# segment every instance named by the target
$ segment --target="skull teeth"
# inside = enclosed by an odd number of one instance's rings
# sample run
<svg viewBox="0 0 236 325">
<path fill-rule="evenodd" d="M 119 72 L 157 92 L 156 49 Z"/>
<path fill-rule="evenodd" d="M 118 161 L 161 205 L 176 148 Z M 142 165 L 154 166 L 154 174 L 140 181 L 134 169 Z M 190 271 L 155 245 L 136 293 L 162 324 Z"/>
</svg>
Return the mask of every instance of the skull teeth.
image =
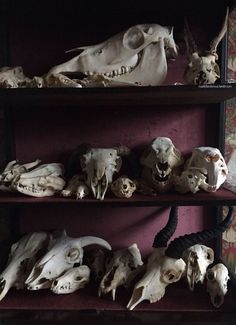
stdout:
<svg viewBox="0 0 236 325">
<path fill-rule="evenodd" d="M 124 74 L 130 73 L 135 67 L 130 67 L 132 66 L 127 67 L 123 66 L 121 68 L 114 70 L 110 72 L 103 73 L 102 75 L 104 76 L 114 78 L 112 77 L 120 76 Z M 86 70 L 85 75 L 90 76 L 95 75 L 93 74 L 98 74 L 95 72 L 87 71 Z"/>
</svg>

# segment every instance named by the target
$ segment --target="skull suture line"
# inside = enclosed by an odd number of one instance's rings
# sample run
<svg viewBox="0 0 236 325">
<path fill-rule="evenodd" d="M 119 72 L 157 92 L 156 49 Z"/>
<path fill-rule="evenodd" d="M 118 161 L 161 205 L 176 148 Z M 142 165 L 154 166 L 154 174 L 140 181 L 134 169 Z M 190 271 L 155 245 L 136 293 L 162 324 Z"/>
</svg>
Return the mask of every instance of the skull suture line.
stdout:
<svg viewBox="0 0 236 325">
<path fill-rule="evenodd" d="M 177 48 L 173 36 L 173 28 L 165 27 L 155 24 L 142 24 L 131 27 L 127 30 L 120 33 L 99 44 L 85 47 L 79 47 L 70 51 L 83 50 L 83 52 L 65 63 L 58 65 L 50 69 L 49 73 L 80 72 L 86 75 L 95 75 L 93 74 L 103 75 L 110 79 L 111 83 L 114 82 L 131 84 L 136 83 L 142 85 L 158 85 L 164 82 L 167 72 L 167 57 L 174 58 L 177 56 Z"/>
</svg>

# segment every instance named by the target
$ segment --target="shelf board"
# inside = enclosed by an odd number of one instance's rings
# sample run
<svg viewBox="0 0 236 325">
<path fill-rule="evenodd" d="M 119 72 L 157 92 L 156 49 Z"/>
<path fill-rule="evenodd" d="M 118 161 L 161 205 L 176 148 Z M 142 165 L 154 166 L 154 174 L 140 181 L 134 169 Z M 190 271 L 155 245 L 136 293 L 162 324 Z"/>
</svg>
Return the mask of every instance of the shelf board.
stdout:
<svg viewBox="0 0 236 325">
<path fill-rule="evenodd" d="M 101 88 L 42 88 L 0 89 L 0 102 L 7 104 L 17 104 L 16 108 L 22 105 L 29 104 L 33 106 L 32 108 L 38 107 L 43 104 L 51 105 L 52 103 L 56 107 L 63 105 L 76 106 L 80 105 L 87 106 L 111 106 L 118 106 L 141 107 L 145 105 L 151 106 L 164 105 L 203 104 L 214 104 L 231 98 L 236 97 L 236 84 L 224 84 L 220 85 L 212 85 L 200 86 L 186 85 L 131 87 Z"/>
<path fill-rule="evenodd" d="M 172 205 L 187 206 L 198 206 L 202 205 L 206 206 L 219 205 L 236 205 L 236 195 L 228 190 L 223 188 L 213 193 L 201 192 L 194 194 L 190 193 L 186 194 L 169 193 L 157 194 L 157 196 L 147 196 L 139 194 L 132 195 L 132 198 L 124 199 L 108 196 L 103 200 L 88 199 L 78 200 L 71 198 L 66 198 L 58 196 L 38 198 L 22 195 L 24 194 L 12 193 L 0 193 L 0 204 L 20 205 L 25 204 L 25 205 L 38 204 L 75 204 L 85 206 L 100 206 L 102 207 L 107 206 L 130 207 L 134 206 L 138 207 L 147 206 L 168 206 Z"/>
<path fill-rule="evenodd" d="M 123 288 L 118 288 L 116 295 L 116 300 L 114 303 L 110 293 L 101 297 L 97 297 L 97 288 L 89 288 L 87 287 L 74 293 L 65 295 L 56 295 L 48 290 L 32 291 L 11 289 L 0 303 L 0 310 L 29 310 L 69 310 L 106 311 L 126 311 L 126 306 L 132 294 L 132 290 L 126 290 Z M 225 302 L 219 309 L 215 309 L 211 304 L 210 299 L 205 287 L 200 285 L 195 288 L 194 292 L 189 291 L 186 282 L 180 282 L 168 286 L 164 297 L 158 302 L 150 304 L 148 301 L 143 301 L 133 310 L 134 312 L 145 311 L 149 311 L 153 312 L 160 311 L 201 311 L 208 312 L 210 311 L 231 312 L 235 311 L 236 297 L 231 287 L 225 297 Z"/>
</svg>

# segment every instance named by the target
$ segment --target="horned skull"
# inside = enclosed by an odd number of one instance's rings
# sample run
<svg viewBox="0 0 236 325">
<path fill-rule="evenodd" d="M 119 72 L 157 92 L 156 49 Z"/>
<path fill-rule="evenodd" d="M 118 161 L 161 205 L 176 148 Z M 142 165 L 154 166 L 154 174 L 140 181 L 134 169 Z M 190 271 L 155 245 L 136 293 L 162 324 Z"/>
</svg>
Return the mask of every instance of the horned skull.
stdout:
<svg viewBox="0 0 236 325">
<path fill-rule="evenodd" d="M 58 73 L 79 72 L 89 76 L 95 74 L 105 76 L 110 79 L 111 83 L 114 82 L 134 83 L 142 85 L 159 85 L 164 81 L 167 73 L 167 57 L 175 58 L 177 55 L 177 48 L 173 36 L 173 28 L 165 27 L 155 24 L 142 24 L 131 27 L 127 30 L 120 33 L 99 44 L 95 45 L 76 48 L 70 51 L 83 51 L 78 55 L 64 63 L 50 69 L 49 73 Z"/>
<path fill-rule="evenodd" d="M 111 190 L 115 196 L 119 197 L 120 198 L 130 198 L 135 190 L 136 190 L 136 185 L 132 180 L 125 176 L 121 177 L 120 177 L 114 181 L 111 185 Z"/>
<path fill-rule="evenodd" d="M 67 271 L 62 275 L 53 281 L 50 290 L 54 292 L 56 294 L 65 294 L 72 293 L 82 288 L 89 282 L 90 276 L 90 271 L 89 267 L 85 265 L 83 265 L 76 267 L 72 268 Z"/>
<path fill-rule="evenodd" d="M 183 159 L 181 153 L 174 145 L 170 138 L 164 137 L 157 137 L 148 148 L 144 152 L 141 158 L 140 163 L 144 166 L 142 174 L 142 179 L 146 181 L 147 185 L 148 185 L 155 189 L 159 192 L 165 192 L 170 189 L 173 185 L 174 181 L 174 176 L 176 173 L 178 167 L 183 163 Z"/>
<path fill-rule="evenodd" d="M 229 277 L 228 270 L 224 264 L 220 263 L 219 263 L 208 269 L 206 274 L 207 284 L 207 291 L 211 297 L 211 301 L 214 306 L 214 307 L 218 308 L 223 304 L 224 300 L 224 296 L 226 295 L 227 291 L 227 283 L 229 279 Z"/>
<path fill-rule="evenodd" d="M 69 269 L 70 269 L 76 264 L 81 265 L 83 260 L 83 248 L 89 245 L 96 244 L 106 248 L 106 249 L 110 250 L 111 248 L 110 244 L 102 238 L 91 236 L 87 236 L 78 238 L 74 238 L 68 237 L 65 230 L 55 241 L 50 249 L 35 265 L 26 281 L 27 287 L 30 290 L 37 290 L 50 287 L 52 281 L 56 279 Z"/>
</svg>

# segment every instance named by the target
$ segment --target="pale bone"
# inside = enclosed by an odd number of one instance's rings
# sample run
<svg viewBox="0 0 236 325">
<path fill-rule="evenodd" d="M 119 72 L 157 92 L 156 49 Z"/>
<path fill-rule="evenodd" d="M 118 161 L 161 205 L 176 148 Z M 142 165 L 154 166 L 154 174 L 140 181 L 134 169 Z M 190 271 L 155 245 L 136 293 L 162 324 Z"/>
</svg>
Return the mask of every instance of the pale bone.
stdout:
<svg viewBox="0 0 236 325">
<path fill-rule="evenodd" d="M 94 278 L 96 282 L 101 280 L 105 273 L 105 270 L 106 256 L 103 250 L 99 249 L 91 251 L 87 254 L 86 255 L 86 263 L 89 267 L 91 271 L 91 274 Z"/>
<path fill-rule="evenodd" d="M 22 67 L 18 66 L 16 67 L 4 67 L 0 68 L 0 88 L 10 88 L 27 87 L 27 86 L 30 81 L 31 80 L 24 75 Z"/>
<path fill-rule="evenodd" d="M 140 161 L 143 166 L 142 178 L 147 184 L 149 186 L 153 188 L 159 192 L 165 192 L 169 190 L 173 186 L 174 182 L 174 177 L 176 174 L 177 168 L 183 163 L 183 159 L 181 153 L 174 145 L 170 138 L 164 137 L 157 137 L 145 151 L 141 157 Z"/>
<path fill-rule="evenodd" d="M 11 186 L 12 181 L 20 175 L 30 170 L 40 164 L 41 161 L 38 159 L 30 163 L 20 164 L 15 160 L 9 162 L 6 166 L 4 170 L 0 175 L 0 190 L 7 191 L 12 191 L 13 189 Z"/>
<path fill-rule="evenodd" d="M 104 75 L 112 80 L 116 82 L 133 83 L 144 85 L 158 85 L 162 83 L 166 77 L 167 69 L 166 57 L 176 58 L 177 54 L 177 48 L 173 36 L 173 28 L 165 27 L 155 24 L 142 24 L 131 27 L 127 30 L 120 33 L 99 44 L 85 47 L 79 47 L 70 51 L 84 50 L 83 52 L 66 62 L 50 69 L 49 73 L 78 72 L 88 75 Z"/>
<path fill-rule="evenodd" d="M 40 197 L 51 196 L 58 192 L 62 190 L 65 184 L 65 182 L 62 177 L 64 172 L 64 168 L 62 164 L 56 163 L 52 163 L 46 164 L 40 166 L 29 172 L 23 173 L 13 180 L 12 187 L 19 192 L 29 196 Z"/>
<path fill-rule="evenodd" d="M 128 310 L 133 310 L 139 303 L 145 300 L 149 300 L 151 304 L 160 300 L 164 296 L 166 288 L 169 284 L 179 281 L 183 274 L 185 270 L 185 262 L 181 259 L 176 259 L 166 256 L 165 255 L 165 248 L 154 248 L 152 253 L 148 260 L 146 271 L 145 275 L 137 282 L 135 286 L 130 300 L 127 306 Z"/>
<path fill-rule="evenodd" d="M 181 175 L 176 175 L 174 179 L 174 183 L 175 189 L 178 192 L 183 194 L 189 192 L 196 193 L 201 189 L 202 189 L 207 192 L 213 192 L 217 189 L 215 188 L 217 187 L 209 185 L 206 181 L 207 177 L 202 173 L 198 170 L 189 168 L 189 169 L 182 172 Z"/>
<path fill-rule="evenodd" d="M 106 149 L 102 148 L 92 148 L 88 149 L 87 153 L 81 157 L 81 166 L 87 177 L 87 184 L 91 190 L 95 198 L 98 199 L 103 200 L 109 185 L 112 183 L 112 178 L 114 173 L 119 171 L 121 167 L 122 163 L 121 155 L 127 155 L 129 152 L 128 148 L 120 146 L 122 147 Z"/>
<path fill-rule="evenodd" d="M 197 244 L 192 246 L 183 252 L 182 258 L 186 263 L 186 275 L 189 288 L 192 292 L 194 289 L 194 285 L 198 283 L 199 282 L 202 284 L 205 278 L 206 272 L 208 266 L 213 263 L 214 259 L 214 253 L 213 249 L 204 245 L 200 244 Z"/>
<path fill-rule="evenodd" d="M 62 190 L 61 195 L 65 197 L 76 196 L 76 199 L 82 199 L 87 196 L 89 195 L 89 188 L 86 184 L 85 181 L 84 176 L 76 174 L 70 179 L 66 187 Z"/>
<path fill-rule="evenodd" d="M 207 179 L 206 183 L 212 187 L 212 190 L 217 190 L 225 181 L 228 173 L 228 169 L 224 159 L 219 149 L 212 147 L 199 147 L 193 149 L 192 154 L 190 158 L 186 163 L 185 169 L 187 170 L 191 169 L 192 171 L 196 170 L 200 172 L 205 175 Z"/>
<path fill-rule="evenodd" d="M 219 308 L 224 302 L 224 297 L 226 294 L 228 289 L 227 287 L 227 283 L 229 279 L 229 275 L 228 270 L 224 264 L 220 263 L 219 263 L 208 269 L 206 274 L 207 284 L 207 291 L 211 297 L 211 301 L 214 306 L 214 307 Z"/>
<path fill-rule="evenodd" d="M 112 292 L 112 297 L 114 302 L 117 288 L 120 286 L 125 285 L 129 282 L 129 278 L 136 269 L 143 265 L 141 255 L 139 250 L 137 244 L 134 243 L 126 249 L 115 251 L 113 255 L 106 268 L 106 272 L 100 283 L 98 292 L 99 296 L 107 293 Z"/>
<path fill-rule="evenodd" d="M 120 198 L 130 198 L 133 194 L 133 193 L 136 189 L 136 184 L 130 179 L 126 176 L 121 176 L 112 183 L 110 188 L 114 195 Z"/>
<path fill-rule="evenodd" d="M 218 35 L 214 38 L 210 44 L 210 50 L 204 52 L 206 53 L 201 54 L 196 45 L 191 34 L 191 33 L 188 25 L 186 21 L 185 28 L 185 39 L 189 61 L 188 65 L 185 70 L 184 75 L 185 82 L 188 84 L 215 84 L 216 80 L 220 78 L 220 68 L 216 62 L 218 59 L 217 48 L 220 42 L 225 34 L 227 30 L 228 12 L 228 8 L 225 16 L 223 25 Z"/>
<path fill-rule="evenodd" d="M 89 282 L 90 278 L 90 271 L 89 267 L 85 265 L 83 265 L 76 267 L 72 268 L 67 271 L 62 275 L 54 280 L 51 285 L 50 290 L 54 292 L 56 294 L 67 294 L 72 293 L 82 288 Z"/>
<path fill-rule="evenodd" d="M 24 287 L 25 280 L 31 271 L 32 267 L 36 260 L 36 254 L 42 249 L 46 249 L 48 244 L 49 236 L 46 232 L 35 232 L 34 233 L 30 233 L 24 236 L 17 242 L 12 245 L 7 265 L 4 271 L 0 275 L 0 300 L 2 300 L 5 296 L 11 287 L 16 287 L 18 290 Z"/>
<path fill-rule="evenodd" d="M 64 88 L 70 87 L 71 88 L 81 88 L 82 86 L 78 83 L 62 74 L 58 73 L 49 73 L 51 74 L 47 74 L 41 77 L 35 76 L 30 82 L 28 86 L 34 88 L 50 88 L 54 87 L 59 88 L 63 87 Z"/>
<path fill-rule="evenodd" d="M 26 281 L 27 287 L 30 290 L 37 290 L 45 288 L 49 288 L 51 286 L 51 282 L 60 276 L 65 272 L 76 264 L 82 264 L 83 258 L 83 248 L 86 246 L 95 244 L 103 247 L 109 250 L 112 248 L 109 243 L 101 238 L 92 236 L 87 236 L 78 238 L 74 238 L 68 237 L 65 231 L 64 231 L 59 238 L 56 239 L 54 243 L 50 249 L 35 265 Z"/>
</svg>

